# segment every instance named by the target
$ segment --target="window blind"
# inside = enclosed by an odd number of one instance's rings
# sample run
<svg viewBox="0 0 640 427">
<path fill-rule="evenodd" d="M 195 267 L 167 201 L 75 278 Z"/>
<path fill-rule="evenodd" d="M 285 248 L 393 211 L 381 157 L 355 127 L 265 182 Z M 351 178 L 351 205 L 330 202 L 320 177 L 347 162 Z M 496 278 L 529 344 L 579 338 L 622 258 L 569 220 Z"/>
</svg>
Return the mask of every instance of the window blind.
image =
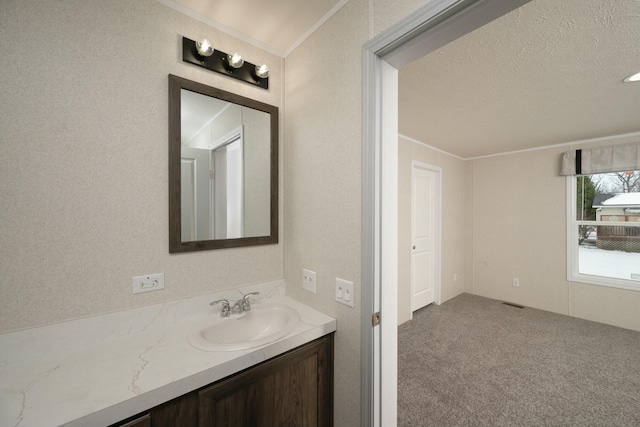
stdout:
<svg viewBox="0 0 640 427">
<path fill-rule="evenodd" d="M 640 169 L 640 142 L 628 143 L 604 147 L 570 150 L 563 154 L 562 163 L 561 175 L 572 175 L 591 174 L 632 170 L 636 170 Z"/>
</svg>

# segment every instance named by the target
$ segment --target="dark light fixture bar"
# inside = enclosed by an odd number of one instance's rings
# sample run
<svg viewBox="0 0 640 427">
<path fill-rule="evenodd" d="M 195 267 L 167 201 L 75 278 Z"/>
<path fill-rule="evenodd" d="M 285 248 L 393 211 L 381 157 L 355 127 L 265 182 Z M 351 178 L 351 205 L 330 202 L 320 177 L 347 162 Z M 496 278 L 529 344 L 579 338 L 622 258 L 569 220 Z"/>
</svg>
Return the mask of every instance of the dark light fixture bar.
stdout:
<svg viewBox="0 0 640 427">
<path fill-rule="evenodd" d="M 268 90 L 269 83 L 268 68 L 266 77 L 259 77 L 260 69 L 267 66 L 257 66 L 246 61 L 238 68 L 234 68 L 229 62 L 229 55 L 224 52 L 216 50 L 209 56 L 204 56 L 199 53 L 194 40 L 183 37 L 183 61 L 211 70 Z"/>
</svg>

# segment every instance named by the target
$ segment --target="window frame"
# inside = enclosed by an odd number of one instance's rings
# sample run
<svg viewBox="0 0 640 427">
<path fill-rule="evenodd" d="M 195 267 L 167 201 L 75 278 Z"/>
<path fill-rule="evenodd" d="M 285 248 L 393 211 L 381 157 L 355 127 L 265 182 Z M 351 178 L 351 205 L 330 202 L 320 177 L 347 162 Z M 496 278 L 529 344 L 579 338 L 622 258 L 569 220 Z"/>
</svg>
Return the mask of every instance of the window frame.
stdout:
<svg viewBox="0 0 640 427">
<path fill-rule="evenodd" d="M 566 180 L 567 202 L 567 281 L 636 291 L 640 291 L 640 281 L 602 276 L 598 276 L 583 274 L 579 273 L 579 257 L 578 232 L 578 226 L 576 217 L 577 193 L 577 178 L 583 175 L 567 175 Z M 595 174 L 583 174 L 586 176 Z"/>
</svg>

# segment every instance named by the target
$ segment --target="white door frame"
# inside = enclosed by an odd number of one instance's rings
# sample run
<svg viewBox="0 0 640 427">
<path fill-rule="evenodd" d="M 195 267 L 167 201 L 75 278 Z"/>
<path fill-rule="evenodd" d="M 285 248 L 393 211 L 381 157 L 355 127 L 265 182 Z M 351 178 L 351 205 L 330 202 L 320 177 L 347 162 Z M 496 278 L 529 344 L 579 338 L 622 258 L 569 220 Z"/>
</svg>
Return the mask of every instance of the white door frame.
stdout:
<svg viewBox="0 0 640 427">
<path fill-rule="evenodd" d="M 361 425 L 366 427 L 395 426 L 397 421 L 397 163 L 398 69 L 419 58 L 519 7 L 531 0 L 432 0 L 412 14 L 373 38 L 363 46 L 363 110 L 362 171 L 361 328 Z M 380 327 L 372 327 L 372 318 L 375 312 L 381 312 Z"/>
<path fill-rule="evenodd" d="M 434 237 L 435 241 L 434 280 L 434 302 L 437 306 L 441 304 L 441 294 L 442 246 L 441 240 L 442 236 L 442 168 L 422 162 L 416 160 L 412 160 L 411 168 L 412 180 L 412 187 L 413 185 L 413 175 L 415 168 L 426 170 L 435 173 L 436 177 L 435 190 L 436 188 L 435 205 L 435 226 Z M 412 198 L 411 196 L 412 203 L 411 207 L 413 216 L 413 187 L 411 190 Z M 411 234 L 413 239 L 413 217 L 412 218 Z M 413 277 L 412 275 L 411 282 L 412 296 L 413 294 Z M 411 307 L 411 319 L 414 310 Z M 412 272 L 413 270 L 413 256 L 412 259 Z"/>
</svg>

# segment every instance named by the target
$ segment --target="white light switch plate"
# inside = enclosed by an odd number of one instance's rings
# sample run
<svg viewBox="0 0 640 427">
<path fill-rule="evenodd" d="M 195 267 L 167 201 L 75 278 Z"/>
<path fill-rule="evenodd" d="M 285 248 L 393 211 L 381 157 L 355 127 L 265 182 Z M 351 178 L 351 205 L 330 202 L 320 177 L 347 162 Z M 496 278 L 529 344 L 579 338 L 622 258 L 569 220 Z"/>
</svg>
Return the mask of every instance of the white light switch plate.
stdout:
<svg viewBox="0 0 640 427">
<path fill-rule="evenodd" d="M 336 278 L 336 294 L 335 299 L 340 303 L 354 308 L 355 293 L 354 295 L 354 283 L 340 278 Z"/>
<path fill-rule="evenodd" d="M 141 276 L 135 276 L 132 281 L 134 294 L 153 291 L 157 290 L 164 289 L 164 273 L 156 273 L 158 274 L 153 274 Z"/>
<path fill-rule="evenodd" d="M 303 269 L 303 287 L 304 289 L 313 293 L 316 294 L 316 272 L 307 269 Z"/>
</svg>

